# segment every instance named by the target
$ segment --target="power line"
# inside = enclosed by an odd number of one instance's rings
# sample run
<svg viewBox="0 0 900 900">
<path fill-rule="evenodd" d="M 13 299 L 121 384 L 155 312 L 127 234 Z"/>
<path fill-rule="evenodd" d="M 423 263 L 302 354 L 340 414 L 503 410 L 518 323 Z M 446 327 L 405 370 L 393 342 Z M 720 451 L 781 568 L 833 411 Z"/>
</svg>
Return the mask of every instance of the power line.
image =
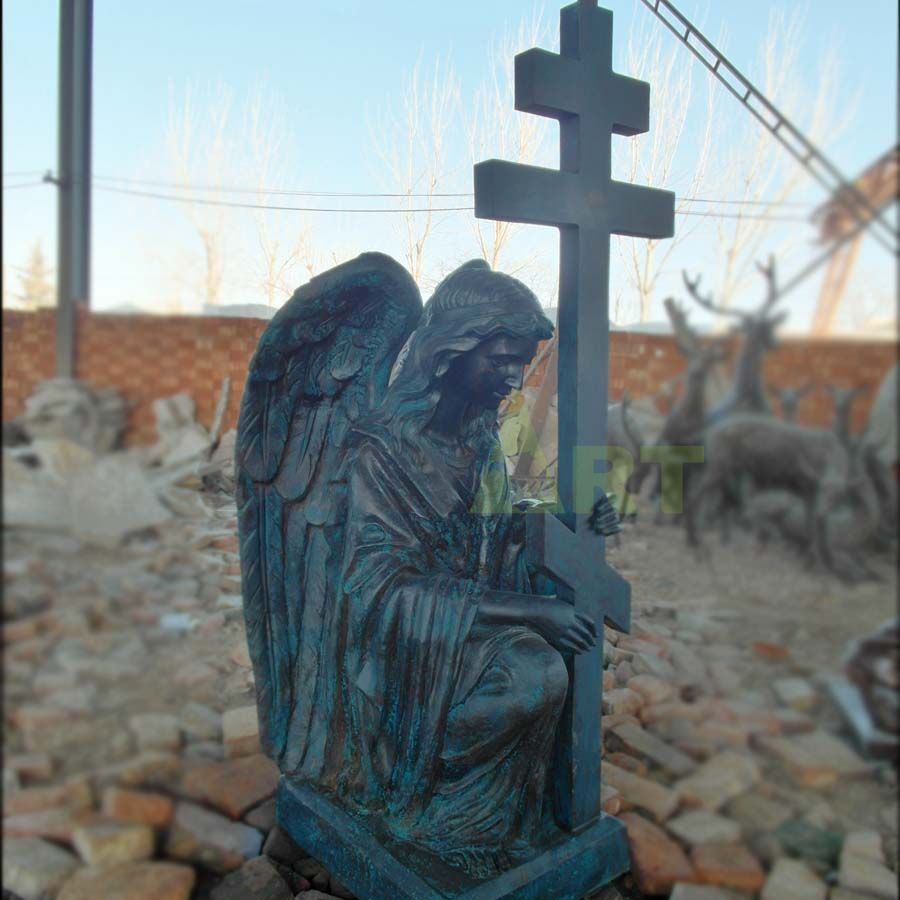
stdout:
<svg viewBox="0 0 900 900">
<path fill-rule="evenodd" d="M 339 191 L 314 191 L 299 189 L 256 188 L 224 185 L 193 184 L 182 182 L 136 179 L 124 177 L 94 174 L 94 180 L 99 181 L 170 188 L 174 190 L 190 190 L 229 193 L 244 193 L 262 195 L 282 195 L 328 197 L 382 198 L 429 197 L 474 197 L 473 192 L 437 192 L 432 194 L 411 192 L 361 192 Z M 688 198 L 678 198 L 680 202 L 722 204 L 776 206 L 789 206 L 813 209 L 815 204 L 796 201 L 776 201 L 692 197 Z"/>
<path fill-rule="evenodd" d="M 473 211 L 474 207 L 442 207 L 405 209 L 401 208 L 385 209 L 359 208 L 330 208 L 285 206 L 199 198 L 168 195 L 151 192 L 97 185 L 95 189 L 100 190 L 169 201 L 214 206 L 285 211 L 352 213 L 409 213 L 459 211 Z"/>
<path fill-rule="evenodd" d="M 210 191 L 225 193 L 245 193 L 261 195 L 283 195 L 329 197 L 388 198 L 421 197 L 472 197 L 473 193 L 426 193 L 404 192 L 393 193 L 326 191 L 317 191 L 242 187 L 221 185 L 192 184 L 164 181 L 134 179 L 114 176 L 94 175 L 95 180 L 160 187 L 178 190 L 187 190 Z"/>
<path fill-rule="evenodd" d="M 96 185 L 94 189 L 135 196 L 184 203 L 192 203 L 209 206 L 286 211 L 347 213 L 417 213 L 459 211 L 475 211 L 473 206 L 452 207 L 412 208 L 408 209 L 400 208 L 334 208 L 286 206 L 211 199 L 171 195 L 130 189 Z M 720 213 L 693 211 L 676 211 L 677 215 L 711 218 L 752 219 L 779 222 L 807 222 L 806 217 L 792 216 L 770 216 L 754 214 Z"/>
<path fill-rule="evenodd" d="M 98 190 L 167 201 L 211 206 L 279 211 L 322 212 L 357 214 L 362 213 L 413 213 L 474 211 L 474 206 L 418 208 L 358 208 L 302 207 L 243 202 L 174 195 L 103 185 L 93 185 Z M 690 210 L 678 210 L 675 215 L 708 218 L 769 221 L 774 222 L 809 222 L 805 216 L 777 216 L 748 213 L 719 213 Z M 407 197 L 416 195 L 322 193 L 317 196 Z M 14 185 L 4 185 L 3 190 L 41 186 L 45 181 Z M 468 196 L 462 194 L 446 195 L 435 194 L 431 196 Z M 742 201 L 721 200 L 720 203 L 737 203 Z M 696 202 L 716 202 L 698 198 L 694 198 Z M 764 205 L 765 201 L 746 201 Z"/>
<path fill-rule="evenodd" d="M 222 185 L 196 184 L 158 180 L 133 179 L 121 176 L 98 175 L 94 174 L 94 181 L 162 187 L 180 191 L 202 191 L 264 195 L 328 197 L 377 198 L 411 198 L 434 197 L 439 198 L 462 197 L 474 197 L 473 192 L 437 192 L 432 194 L 411 192 L 362 192 L 340 191 L 314 191 L 295 189 L 256 188 Z M 679 203 L 696 203 L 743 206 L 788 207 L 814 209 L 815 204 L 800 201 L 735 199 L 696 197 L 677 197 Z M 100 189 L 113 189 L 107 185 L 95 185 Z M 5 173 L 9 175 L 28 173 Z"/>
<path fill-rule="evenodd" d="M 39 170 L 30 170 L 26 171 L 5 172 L 1 174 L 3 178 L 10 177 L 22 177 L 43 175 L 43 172 Z"/>
</svg>

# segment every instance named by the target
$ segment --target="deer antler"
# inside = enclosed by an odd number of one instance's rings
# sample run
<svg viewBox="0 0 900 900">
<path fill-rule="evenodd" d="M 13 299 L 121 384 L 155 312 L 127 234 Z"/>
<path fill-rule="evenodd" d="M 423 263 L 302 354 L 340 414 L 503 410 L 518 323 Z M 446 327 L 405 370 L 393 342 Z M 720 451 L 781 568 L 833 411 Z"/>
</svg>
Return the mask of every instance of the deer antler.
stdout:
<svg viewBox="0 0 900 900">
<path fill-rule="evenodd" d="M 683 307 L 670 297 L 664 300 L 664 306 L 672 324 L 676 346 L 683 355 L 689 358 L 693 357 L 699 350 L 699 341 L 696 334 L 687 321 L 687 315 Z"/>
<path fill-rule="evenodd" d="M 702 276 L 698 274 L 695 279 L 691 280 L 684 269 L 682 273 L 685 285 L 692 298 L 702 307 L 716 314 L 727 315 L 743 319 L 745 318 L 745 314 L 737 310 L 717 305 L 712 301 L 712 293 L 705 297 L 700 293 L 699 288 Z"/>
<path fill-rule="evenodd" d="M 764 313 L 774 305 L 780 297 L 777 285 L 776 264 L 774 255 L 770 255 L 767 263 L 764 265 L 758 262 L 756 264 L 758 270 L 762 273 L 766 280 L 767 284 L 767 289 L 766 298 L 759 311 L 760 314 Z"/>
</svg>

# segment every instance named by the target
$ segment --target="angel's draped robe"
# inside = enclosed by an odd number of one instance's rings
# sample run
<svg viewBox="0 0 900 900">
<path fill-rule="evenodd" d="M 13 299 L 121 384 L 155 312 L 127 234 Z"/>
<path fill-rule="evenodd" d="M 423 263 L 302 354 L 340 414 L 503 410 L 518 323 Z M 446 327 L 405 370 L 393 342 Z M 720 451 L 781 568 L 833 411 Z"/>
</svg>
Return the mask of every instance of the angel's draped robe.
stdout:
<svg viewBox="0 0 900 900">
<path fill-rule="evenodd" d="M 514 540 L 506 469 L 498 444 L 482 466 L 423 436 L 420 456 L 393 453 L 388 443 L 371 434 L 358 436 L 348 461 L 349 490 L 341 585 L 318 645 L 320 653 L 336 652 L 338 687 L 321 678 L 311 722 L 319 724 L 318 745 L 296 773 L 334 791 L 353 807 L 378 813 L 395 835 L 426 847 L 474 875 L 489 875 L 528 855 L 547 822 L 546 785 L 556 727 L 569 684 L 563 657 L 535 632 L 523 626 L 488 626 L 475 621 L 485 588 L 532 593 L 520 542 Z"/>
</svg>

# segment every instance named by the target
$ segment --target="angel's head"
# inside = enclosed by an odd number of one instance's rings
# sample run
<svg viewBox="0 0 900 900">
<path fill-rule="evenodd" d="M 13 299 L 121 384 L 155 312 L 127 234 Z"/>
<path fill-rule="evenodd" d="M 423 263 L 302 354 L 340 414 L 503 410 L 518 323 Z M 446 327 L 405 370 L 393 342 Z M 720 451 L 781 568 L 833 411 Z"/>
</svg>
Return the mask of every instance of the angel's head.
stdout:
<svg viewBox="0 0 900 900">
<path fill-rule="evenodd" d="M 409 444 L 415 444 L 419 435 L 434 419 L 437 412 L 450 408 L 459 417 L 459 438 L 471 446 L 482 446 L 486 437 L 493 434 L 498 406 L 505 395 L 520 385 L 523 370 L 533 356 L 539 341 L 551 338 L 554 329 L 533 292 L 518 279 L 491 270 L 481 259 L 463 265 L 441 281 L 424 309 L 422 318 L 397 360 L 383 410 L 391 421 L 391 430 Z"/>
</svg>

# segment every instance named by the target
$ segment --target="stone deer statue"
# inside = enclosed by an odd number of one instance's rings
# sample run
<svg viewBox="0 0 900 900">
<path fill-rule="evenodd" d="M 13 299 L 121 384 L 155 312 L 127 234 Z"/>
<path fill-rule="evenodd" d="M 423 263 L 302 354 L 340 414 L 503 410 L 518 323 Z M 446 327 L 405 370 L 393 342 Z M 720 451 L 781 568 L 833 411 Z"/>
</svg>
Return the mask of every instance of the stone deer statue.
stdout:
<svg viewBox="0 0 900 900">
<path fill-rule="evenodd" d="M 848 473 L 844 488 L 825 512 L 825 529 L 832 560 L 831 569 L 842 578 L 852 582 L 879 578 L 865 560 L 866 551 L 879 546 L 882 513 L 877 480 L 869 469 L 874 447 L 862 435 L 848 450 Z M 748 504 L 747 514 L 761 546 L 766 546 L 775 535 L 804 553 L 811 552 L 802 503 L 794 492 L 782 490 L 770 490 L 756 494 Z"/>
<path fill-rule="evenodd" d="M 702 445 L 706 419 L 705 406 L 705 392 L 708 378 L 713 368 L 728 357 L 728 346 L 726 340 L 720 339 L 709 342 L 702 341 L 688 322 L 684 308 L 669 297 L 665 302 L 665 307 L 673 325 L 676 347 L 688 362 L 683 375 L 683 389 L 681 395 L 668 412 L 656 444 L 661 447 Z M 636 468 L 629 483 L 629 489 L 638 494 L 653 464 L 641 463 Z M 659 493 L 661 479 L 657 476 L 653 491 L 654 497 Z M 689 465 L 685 471 L 685 479 L 689 478 L 697 468 Z M 682 498 L 669 498 L 668 508 L 676 508 L 675 502 Z"/>
<path fill-rule="evenodd" d="M 801 386 L 780 387 L 773 385 L 768 385 L 769 392 L 777 398 L 781 412 L 782 420 L 789 422 L 795 422 L 797 409 L 801 400 L 817 387 L 814 382 L 810 381 Z"/>
<path fill-rule="evenodd" d="M 756 413 L 736 413 L 710 427 L 706 434 L 706 460 L 702 476 L 695 481 L 686 504 L 685 523 L 689 545 L 700 547 L 698 523 L 701 506 L 705 511 L 710 503 L 727 511 L 751 498 L 741 496 L 749 486 L 750 495 L 771 490 L 788 492 L 802 505 L 804 544 L 809 550 L 811 562 L 822 563 L 834 570 L 834 560 L 828 533 L 828 516 L 845 494 L 851 477 L 851 455 L 832 431 L 785 422 L 770 415 Z"/>
<path fill-rule="evenodd" d="M 767 287 L 765 299 L 759 308 L 751 312 L 721 306 L 714 303 L 711 295 L 703 295 L 700 291 L 700 275 L 691 280 L 685 272 L 684 281 L 689 293 L 695 302 L 703 308 L 720 315 L 736 318 L 737 322 L 732 333 L 740 336 L 740 348 L 736 362 L 732 386 L 723 398 L 707 415 L 707 423 L 714 423 L 731 414 L 741 412 L 771 413 L 762 377 L 762 364 L 765 354 L 776 346 L 776 331 L 788 314 L 784 311 L 773 313 L 773 309 L 779 298 L 774 257 L 770 257 L 766 265 L 756 264 L 765 279 Z"/>
<path fill-rule="evenodd" d="M 844 446 L 849 447 L 852 442 L 852 432 L 851 417 L 853 405 L 856 398 L 869 390 L 869 384 L 862 384 L 848 388 L 844 388 L 833 385 L 827 385 L 826 387 L 832 399 L 834 413 L 832 429 Z"/>
</svg>

